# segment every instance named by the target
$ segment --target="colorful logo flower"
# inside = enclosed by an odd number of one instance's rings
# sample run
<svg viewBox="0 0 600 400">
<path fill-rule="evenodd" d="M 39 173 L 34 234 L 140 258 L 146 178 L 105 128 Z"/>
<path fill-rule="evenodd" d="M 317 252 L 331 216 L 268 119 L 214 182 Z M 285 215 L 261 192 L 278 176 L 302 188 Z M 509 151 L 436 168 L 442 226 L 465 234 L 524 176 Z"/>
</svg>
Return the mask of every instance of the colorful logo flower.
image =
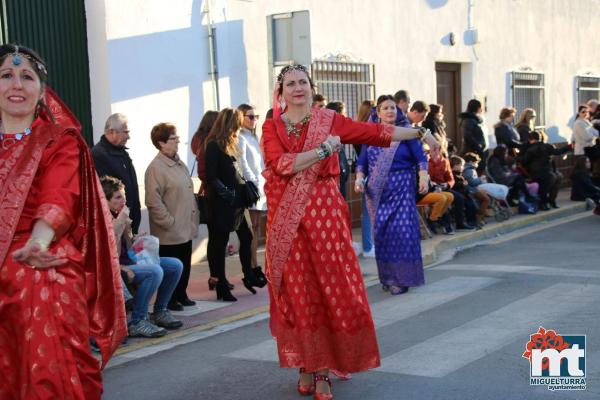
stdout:
<svg viewBox="0 0 600 400">
<path fill-rule="evenodd" d="M 569 343 L 564 341 L 563 337 L 559 335 L 553 330 L 547 330 L 541 326 L 538 331 L 530 336 L 530 340 L 526 345 L 526 350 L 522 355 L 522 357 L 529 359 L 531 364 L 532 350 L 535 349 L 539 349 L 542 351 L 548 349 L 555 349 L 559 352 L 570 347 Z M 542 370 L 547 370 L 549 366 L 549 359 L 545 357 L 542 361 Z M 561 359 L 561 363 L 565 360 Z"/>
</svg>

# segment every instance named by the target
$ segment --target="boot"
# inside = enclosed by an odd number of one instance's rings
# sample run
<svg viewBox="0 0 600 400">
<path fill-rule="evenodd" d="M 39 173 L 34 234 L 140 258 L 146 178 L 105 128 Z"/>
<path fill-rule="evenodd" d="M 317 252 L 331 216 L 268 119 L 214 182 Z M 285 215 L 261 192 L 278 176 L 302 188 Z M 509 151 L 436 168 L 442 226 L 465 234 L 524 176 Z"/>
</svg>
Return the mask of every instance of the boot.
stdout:
<svg viewBox="0 0 600 400">
<path fill-rule="evenodd" d="M 232 295 L 230 290 L 226 283 L 224 282 L 219 281 L 216 286 L 217 301 L 218 300 L 222 300 L 226 302 L 234 302 L 238 300 Z"/>
</svg>

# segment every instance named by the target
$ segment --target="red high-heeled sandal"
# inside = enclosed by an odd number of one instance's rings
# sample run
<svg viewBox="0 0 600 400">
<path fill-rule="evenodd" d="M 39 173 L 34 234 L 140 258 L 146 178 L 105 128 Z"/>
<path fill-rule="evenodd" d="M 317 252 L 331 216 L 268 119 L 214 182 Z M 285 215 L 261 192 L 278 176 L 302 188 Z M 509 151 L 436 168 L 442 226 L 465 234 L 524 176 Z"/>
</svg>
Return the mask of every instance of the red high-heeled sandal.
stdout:
<svg viewBox="0 0 600 400">
<path fill-rule="evenodd" d="M 310 384 L 306 385 L 301 384 L 299 378 L 297 385 L 297 389 L 299 394 L 303 396 L 309 396 L 315 393 L 315 382 L 313 377 Z M 304 368 L 300 368 L 300 374 L 305 374 L 306 372 Z"/>
<path fill-rule="evenodd" d="M 314 400 L 332 400 L 333 398 L 333 394 L 331 393 L 325 393 L 317 392 L 316 389 L 316 384 L 318 381 L 322 381 L 326 382 L 329 386 L 331 391 L 332 384 L 328 376 L 324 375 L 315 374 L 315 379 L 314 377 L 315 385 Z"/>
</svg>

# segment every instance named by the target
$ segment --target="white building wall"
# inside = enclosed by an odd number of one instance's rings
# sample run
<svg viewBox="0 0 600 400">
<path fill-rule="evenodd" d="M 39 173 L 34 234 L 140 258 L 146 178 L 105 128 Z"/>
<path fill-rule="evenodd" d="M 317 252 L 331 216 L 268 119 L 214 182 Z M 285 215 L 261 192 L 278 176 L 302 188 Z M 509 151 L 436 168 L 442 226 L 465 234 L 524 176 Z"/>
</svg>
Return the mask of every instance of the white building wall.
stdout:
<svg viewBox="0 0 600 400">
<path fill-rule="evenodd" d="M 377 94 L 393 93 L 399 89 L 409 89 L 413 100 L 436 101 L 435 62 L 462 63 L 462 106 L 476 94 L 487 98 L 486 120 L 490 132 L 500 109 L 512 102 L 508 80 L 509 72 L 524 67 L 546 74 L 546 125 L 552 141 L 563 141 L 571 136 L 567 123 L 576 106 L 574 76 L 584 72 L 600 73 L 599 32 L 597 28 L 597 12 L 600 0 L 399 0 L 285 0 L 86 0 L 94 141 L 101 137 L 104 121 L 110 112 L 120 112 L 128 114 L 132 136 L 129 147 L 141 184 L 146 167 L 156 153 L 148 134 L 157 122 L 174 122 L 182 138 L 179 153 L 191 168 L 193 158 L 189 151 L 189 142 L 204 112 L 215 107 L 209 73 L 209 56 L 206 19 L 202 12 L 205 1 L 209 1 L 217 39 L 216 47 L 221 108 L 247 102 L 256 106 L 262 116 L 271 105 L 268 58 L 267 15 L 308 9 L 310 15 L 312 59 L 342 52 L 364 62 L 375 64 Z M 479 43 L 474 45 L 465 42 L 465 33 L 470 26 L 478 31 Z M 453 31 L 457 45 L 449 46 L 447 35 Z"/>
</svg>

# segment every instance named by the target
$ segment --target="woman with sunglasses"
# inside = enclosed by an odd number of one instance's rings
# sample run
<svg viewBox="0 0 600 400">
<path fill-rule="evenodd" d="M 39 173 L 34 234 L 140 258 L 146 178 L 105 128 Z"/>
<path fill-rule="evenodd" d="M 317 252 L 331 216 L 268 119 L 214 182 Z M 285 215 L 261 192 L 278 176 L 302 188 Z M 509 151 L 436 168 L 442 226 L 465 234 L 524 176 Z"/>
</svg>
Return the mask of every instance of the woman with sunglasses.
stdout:
<svg viewBox="0 0 600 400">
<path fill-rule="evenodd" d="M 580 105 L 578 108 L 578 112 L 573 127 L 573 136 L 572 136 L 574 143 L 574 156 L 584 156 L 584 148 L 593 146 L 596 138 L 598 137 L 598 131 L 594 129 L 591 123 L 588 119 L 589 113 L 589 108 L 585 105 Z"/>
<path fill-rule="evenodd" d="M 264 187 L 265 180 L 261 173 L 265 167 L 260 148 L 259 140 L 256 133 L 256 128 L 259 117 L 255 112 L 255 108 L 247 104 L 240 104 L 237 109 L 242 113 L 243 117 L 242 126 L 238 136 L 239 144 L 239 163 L 242 170 L 243 178 L 247 181 L 252 181 L 257 187 L 259 191 L 260 197 L 257 203 L 248 209 L 249 213 L 253 237 L 251 247 L 251 259 L 255 277 L 262 286 L 266 285 L 266 278 L 257 260 L 257 248 L 261 218 L 266 214 L 267 208 Z"/>
</svg>

